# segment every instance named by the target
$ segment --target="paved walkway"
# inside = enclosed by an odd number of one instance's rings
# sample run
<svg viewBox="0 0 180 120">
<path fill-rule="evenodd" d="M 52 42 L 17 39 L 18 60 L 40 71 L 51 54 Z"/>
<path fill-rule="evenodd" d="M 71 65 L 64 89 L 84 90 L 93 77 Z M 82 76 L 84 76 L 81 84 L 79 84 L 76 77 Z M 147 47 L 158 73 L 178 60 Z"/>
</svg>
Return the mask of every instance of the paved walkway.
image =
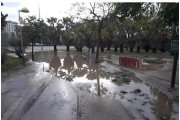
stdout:
<svg viewBox="0 0 180 120">
<path fill-rule="evenodd" d="M 132 115 L 127 111 L 119 101 L 112 100 L 85 93 L 76 89 L 69 83 L 61 79 L 59 79 L 54 76 L 51 76 L 48 72 L 43 72 L 43 68 L 42 64 L 38 63 L 31 63 L 24 68 L 13 72 L 8 77 L 8 74 L 4 74 L 2 85 L 1 96 L 2 94 L 2 120 L 129 120 L 133 119 Z"/>
<path fill-rule="evenodd" d="M 119 101 L 116 101 L 110 100 L 93 95 L 81 92 L 74 88 L 69 84 L 66 81 L 58 79 L 55 76 L 53 79 L 37 101 L 27 113 L 23 116 L 22 120 L 51 120 L 49 119 L 58 120 L 131 120 L 131 118 L 128 113 Z"/>
<path fill-rule="evenodd" d="M 61 79 L 57 79 L 56 77 L 52 77 L 49 73 L 43 72 L 43 68 L 42 64 L 38 63 L 31 63 L 24 68 L 10 73 L 2 73 L 2 87 L 1 91 L 2 99 L 2 120 L 38 120 L 47 120 L 51 119 L 54 120 L 58 119 L 65 120 L 101 120 L 120 120 L 118 119 L 127 120 L 132 119 L 131 114 L 122 106 L 121 102 L 84 93 L 76 89 L 67 82 Z M 171 98 L 178 95 L 179 83 L 176 84 L 176 90 L 169 91 L 168 89 L 170 86 L 170 81 L 172 66 L 172 61 L 168 61 L 164 68 L 160 70 L 154 71 L 139 71 L 139 70 L 121 67 L 129 71 L 134 72 L 137 77 L 147 82 L 156 87 Z M 179 69 L 178 67 L 176 79 L 178 82 Z M 116 64 L 116 67 L 119 68 L 119 65 Z"/>
<path fill-rule="evenodd" d="M 45 72 L 43 72 L 42 65 L 43 64 L 37 63 L 30 63 L 24 68 L 22 68 L 18 70 L 4 73 L 2 73 L 2 79 L 1 77 L 2 82 L 1 87 L 1 95 L 2 99 L 1 104 L 2 105 L 1 110 L 2 117 L 0 117 L 4 120 L 12 119 L 17 118 L 18 120 L 23 113 L 24 109 L 28 108 L 29 106 L 26 105 L 33 103 L 31 102 L 35 100 L 44 88 L 44 87 L 48 82 L 51 78 L 49 74 Z"/>
<path fill-rule="evenodd" d="M 166 62 L 163 68 L 159 70 L 153 71 L 143 71 L 139 74 L 138 72 L 137 76 L 142 79 L 150 83 L 154 86 L 158 88 L 171 98 L 173 99 L 175 96 L 179 95 L 179 61 L 177 67 L 175 85 L 175 89 L 170 90 L 171 82 L 172 72 L 173 64 L 173 60 L 171 59 L 161 59 L 163 60 L 167 61 Z"/>
<path fill-rule="evenodd" d="M 164 66 L 161 70 L 155 71 L 149 71 L 145 72 L 144 70 L 144 74 L 145 73 L 152 76 L 159 78 L 166 81 L 171 82 L 172 72 L 173 65 L 173 61 L 171 61 L 164 59 L 168 62 L 167 63 L 166 62 Z M 177 85 L 179 82 L 179 62 L 177 66 L 176 77 L 176 81 L 175 81 Z"/>
</svg>

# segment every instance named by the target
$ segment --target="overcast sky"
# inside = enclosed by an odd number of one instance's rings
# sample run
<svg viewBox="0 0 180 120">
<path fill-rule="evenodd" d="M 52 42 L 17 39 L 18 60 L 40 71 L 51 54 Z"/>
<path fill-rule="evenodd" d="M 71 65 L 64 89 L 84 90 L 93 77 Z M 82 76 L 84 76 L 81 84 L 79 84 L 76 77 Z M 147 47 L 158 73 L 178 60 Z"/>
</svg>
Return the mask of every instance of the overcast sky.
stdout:
<svg viewBox="0 0 180 120">
<path fill-rule="evenodd" d="M 30 12 L 28 13 L 21 13 L 21 17 L 25 18 L 26 17 L 30 15 L 34 15 L 38 18 L 39 18 L 39 14 L 38 5 L 39 2 L 40 10 L 40 17 L 44 19 L 45 20 L 50 17 L 55 17 L 60 18 L 68 16 L 68 14 L 66 13 L 72 13 L 72 11 L 70 12 L 69 11 L 72 6 L 72 3 L 74 3 L 74 0 L 1 0 L 4 4 L 5 5 L 1 7 L 3 14 L 8 14 L 7 20 L 15 21 L 18 22 L 18 10 L 19 10 L 24 7 L 26 7 L 28 8 Z M 156 0 L 151 0 L 151 1 L 148 0 L 147 2 L 160 2 Z M 132 0 L 131 1 L 127 0 L 120 0 L 122 2 L 122 1 L 127 2 L 127 1 L 132 2 Z M 75 0 L 81 2 L 84 0 Z M 101 0 L 96 0 L 97 3 L 99 1 Z M 113 1 L 111 0 L 105 0 L 108 1 Z M 115 0 L 116 2 L 119 1 L 119 0 Z M 85 0 L 86 2 L 90 0 L 86 0 Z M 96 1 L 94 0 L 91 0 L 91 2 L 93 1 Z M 137 2 L 143 2 L 141 1 L 143 0 L 139 1 Z M 167 0 L 164 1 L 168 2 Z M 178 2 L 176 0 L 174 1 Z"/>
<path fill-rule="evenodd" d="M 38 4 L 39 2 L 40 10 L 40 17 L 44 19 L 48 18 L 49 17 L 53 17 L 62 18 L 64 16 L 68 16 L 68 11 L 71 7 L 72 6 L 72 2 L 68 2 L 68 0 L 67 0 L 64 2 L 63 2 L 59 0 L 6 0 L 2 1 L 4 3 L 4 6 L 1 7 L 3 14 L 8 14 L 7 20 L 15 21 L 18 22 L 18 10 L 19 10 L 24 7 L 28 8 L 30 12 L 28 13 L 21 13 L 22 18 L 23 17 L 26 17 L 30 15 L 35 15 L 38 19 L 39 17 L 39 13 Z"/>
</svg>

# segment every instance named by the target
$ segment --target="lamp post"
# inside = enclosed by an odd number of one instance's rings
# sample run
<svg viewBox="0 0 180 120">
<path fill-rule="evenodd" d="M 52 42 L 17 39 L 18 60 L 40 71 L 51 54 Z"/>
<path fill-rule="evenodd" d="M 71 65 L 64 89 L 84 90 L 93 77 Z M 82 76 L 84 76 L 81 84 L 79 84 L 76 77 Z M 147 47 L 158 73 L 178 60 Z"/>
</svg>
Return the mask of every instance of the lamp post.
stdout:
<svg viewBox="0 0 180 120">
<path fill-rule="evenodd" d="M 20 33 L 21 47 L 22 56 L 23 62 L 24 67 L 25 65 L 24 52 L 24 47 L 23 42 L 22 31 L 21 24 L 20 26 Z M 29 13 L 29 10 L 28 9 L 24 7 L 25 8 L 23 8 L 20 10 L 18 10 L 19 20 L 19 25 L 20 23 L 20 12 L 27 13 Z"/>
<path fill-rule="evenodd" d="M 171 42 L 170 52 L 173 53 L 174 53 L 173 68 L 172 69 L 171 84 L 171 88 L 174 88 L 175 86 L 176 73 L 178 60 L 179 50 L 179 36 L 176 30 L 176 28 L 174 24 L 173 25 L 173 29 L 172 33 Z"/>
<path fill-rule="evenodd" d="M 32 47 L 32 61 L 34 61 L 34 38 L 31 39 Z M 31 26 L 32 30 L 31 28 L 31 33 L 34 33 L 35 29 L 35 27 L 36 26 L 32 25 Z"/>
</svg>

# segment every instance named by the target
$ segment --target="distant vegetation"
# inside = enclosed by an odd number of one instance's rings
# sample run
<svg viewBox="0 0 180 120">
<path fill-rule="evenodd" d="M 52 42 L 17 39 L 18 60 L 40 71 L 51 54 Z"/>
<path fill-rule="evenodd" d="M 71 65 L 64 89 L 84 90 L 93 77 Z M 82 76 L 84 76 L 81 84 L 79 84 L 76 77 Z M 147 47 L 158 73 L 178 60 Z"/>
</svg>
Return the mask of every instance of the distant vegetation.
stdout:
<svg viewBox="0 0 180 120">
<path fill-rule="evenodd" d="M 72 15 L 69 17 L 65 17 L 61 19 L 53 17 L 47 18 L 46 20 L 38 19 L 34 16 L 30 16 L 27 18 L 21 20 L 24 43 L 27 45 L 31 45 L 31 43 L 41 43 L 42 40 L 44 45 L 54 45 L 54 51 L 57 51 L 56 45 L 66 45 L 69 52 L 69 46 L 74 46 L 78 51 L 82 51 L 83 46 L 87 46 L 94 53 L 96 47 L 96 61 L 98 62 L 99 49 L 103 53 L 105 48 L 109 50 L 113 47 L 115 52 L 118 52 L 118 47 L 120 53 L 123 53 L 125 48 L 131 52 L 135 52 L 140 53 L 143 48 L 146 53 L 150 51 L 155 54 L 158 50 L 164 52 L 168 50 L 170 39 L 171 41 L 172 31 L 177 29 L 179 25 L 179 3 L 75 3 L 72 10 L 77 13 Z M 18 28 L 17 31 L 18 34 Z"/>
</svg>

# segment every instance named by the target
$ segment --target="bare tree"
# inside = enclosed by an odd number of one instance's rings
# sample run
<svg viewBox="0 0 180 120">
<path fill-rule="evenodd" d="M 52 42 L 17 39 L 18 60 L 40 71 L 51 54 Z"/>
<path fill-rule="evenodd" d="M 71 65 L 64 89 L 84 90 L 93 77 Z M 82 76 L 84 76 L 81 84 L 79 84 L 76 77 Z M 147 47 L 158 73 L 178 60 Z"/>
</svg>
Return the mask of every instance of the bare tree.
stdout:
<svg viewBox="0 0 180 120">
<path fill-rule="evenodd" d="M 97 35 L 98 36 L 97 39 L 96 44 L 97 48 L 96 53 L 96 57 L 95 62 L 98 63 L 99 53 L 99 46 L 102 41 L 101 34 L 103 25 L 106 20 L 110 17 L 112 12 L 113 12 L 114 4 L 105 2 L 101 3 L 97 3 L 93 2 L 95 3 L 78 3 L 74 4 L 74 8 L 75 6 L 77 10 L 77 14 L 75 16 L 76 19 L 87 21 L 93 21 L 97 23 L 98 24 Z"/>
</svg>

